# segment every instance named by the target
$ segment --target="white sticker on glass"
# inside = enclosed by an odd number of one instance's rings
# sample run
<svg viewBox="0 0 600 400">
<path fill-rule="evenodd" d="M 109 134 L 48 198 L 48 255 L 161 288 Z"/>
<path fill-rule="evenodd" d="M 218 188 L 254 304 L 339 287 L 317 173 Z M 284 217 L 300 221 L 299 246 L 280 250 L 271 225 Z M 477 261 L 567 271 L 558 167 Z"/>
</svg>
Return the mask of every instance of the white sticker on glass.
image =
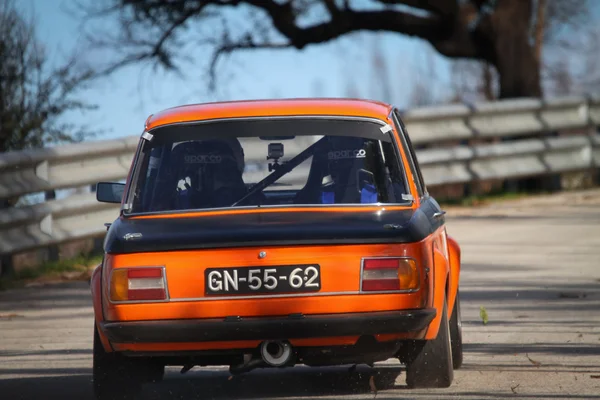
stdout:
<svg viewBox="0 0 600 400">
<path fill-rule="evenodd" d="M 380 129 L 384 134 L 388 133 L 392 131 L 392 127 L 388 124 L 385 125 L 380 128 Z"/>
</svg>

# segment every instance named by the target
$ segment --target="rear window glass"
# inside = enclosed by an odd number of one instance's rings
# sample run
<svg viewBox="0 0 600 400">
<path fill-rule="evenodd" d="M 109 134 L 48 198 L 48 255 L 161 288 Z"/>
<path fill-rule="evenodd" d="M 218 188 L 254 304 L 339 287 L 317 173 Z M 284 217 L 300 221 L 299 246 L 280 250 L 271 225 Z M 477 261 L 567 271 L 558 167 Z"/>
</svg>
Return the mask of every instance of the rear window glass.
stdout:
<svg viewBox="0 0 600 400">
<path fill-rule="evenodd" d="M 360 120 L 313 119 L 290 118 L 286 119 L 237 120 L 169 126 L 152 130 L 153 140 L 144 144 L 136 169 L 129 213 L 141 213 L 224 208 L 308 205 L 341 205 L 405 203 L 407 198 L 405 175 L 398 160 L 396 151 L 389 133 L 383 133 L 379 123 Z"/>
</svg>

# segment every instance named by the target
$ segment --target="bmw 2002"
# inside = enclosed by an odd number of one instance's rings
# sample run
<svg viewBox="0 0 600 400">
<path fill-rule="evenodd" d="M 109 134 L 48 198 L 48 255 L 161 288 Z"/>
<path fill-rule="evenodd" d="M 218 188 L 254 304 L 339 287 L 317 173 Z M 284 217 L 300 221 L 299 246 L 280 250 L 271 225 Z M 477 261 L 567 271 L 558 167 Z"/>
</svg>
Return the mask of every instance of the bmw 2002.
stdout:
<svg viewBox="0 0 600 400">
<path fill-rule="evenodd" d="M 99 399 L 135 393 L 144 382 L 161 380 L 166 366 L 183 366 L 185 372 L 194 366 L 225 365 L 235 374 L 256 368 L 356 364 L 370 364 L 394 358 L 406 365 L 406 383 L 411 388 L 448 387 L 463 359 L 459 297 L 460 247 L 447 233 L 444 212 L 427 191 L 414 150 L 398 110 L 386 104 L 359 100 L 293 99 L 212 103 L 172 108 L 148 117 L 125 184 L 102 182 L 97 185 L 97 200 L 121 204 L 118 218 L 110 224 L 105 238 L 103 263 L 94 271 L 91 282 L 95 317 L 93 364 L 94 391 Z"/>
</svg>

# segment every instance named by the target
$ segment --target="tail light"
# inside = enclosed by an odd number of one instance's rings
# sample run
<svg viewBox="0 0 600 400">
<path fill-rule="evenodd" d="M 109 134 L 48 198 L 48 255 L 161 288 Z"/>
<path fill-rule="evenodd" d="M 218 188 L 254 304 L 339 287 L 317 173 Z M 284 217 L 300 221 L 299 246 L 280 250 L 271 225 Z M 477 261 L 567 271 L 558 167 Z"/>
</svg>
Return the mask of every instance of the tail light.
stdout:
<svg viewBox="0 0 600 400">
<path fill-rule="evenodd" d="M 110 297 L 111 301 L 159 301 L 167 299 L 167 289 L 164 271 L 164 267 L 139 267 L 137 268 L 119 268 L 112 271 L 110 283 Z"/>
<path fill-rule="evenodd" d="M 367 258 L 363 259 L 361 282 L 361 291 L 365 292 L 380 291 L 401 291 L 418 289 L 420 277 L 416 262 L 413 258 L 400 257 L 396 258 Z"/>
</svg>

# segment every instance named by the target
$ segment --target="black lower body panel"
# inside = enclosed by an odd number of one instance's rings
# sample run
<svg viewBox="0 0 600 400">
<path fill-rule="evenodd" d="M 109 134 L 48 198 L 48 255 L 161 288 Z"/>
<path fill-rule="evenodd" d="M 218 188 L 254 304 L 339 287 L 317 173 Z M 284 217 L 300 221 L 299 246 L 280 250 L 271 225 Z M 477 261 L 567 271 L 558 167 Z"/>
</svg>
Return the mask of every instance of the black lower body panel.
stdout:
<svg viewBox="0 0 600 400">
<path fill-rule="evenodd" d="M 235 318 L 217 319 L 173 320 L 120 322 L 104 322 L 101 327 L 110 341 L 116 343 L 159 343 L 258 340 L 294 339 L 345 336 L 356 336 L 410 332 L 419 331 L 427 327 L 436 314 L 436 309 L 428 309 L 357 313 L 314 315 L 292 315 L 285 317 Z"/>
<path fill-rule="evenodd" d="M 365 335 L 358 338 L 356 343 L 349 345 L 343 345 L 312 347 L 299 347 L 294 349 L 295 355 L 293 365 L 302 364 L 309 366 L 331 366 L 353 364 L 371 364 L 393 358 L 402 347 L 401 341 L 378 342 L 373 335 Z M 257 360 L 261 358 L 259 348 L 243 348 L 239 349 L 184 350 L 180 351 L 124 351 L 124 355 L 129 357 L 151 359 L 156 360 L 165 365 L 179 366 L 186 365 L 213 366 L 234 365 L 244 365 L 244 355 L 252 354 L 252 359 Z M 258 367 L 267 367 L 264 363 Z"/>
</svg>

